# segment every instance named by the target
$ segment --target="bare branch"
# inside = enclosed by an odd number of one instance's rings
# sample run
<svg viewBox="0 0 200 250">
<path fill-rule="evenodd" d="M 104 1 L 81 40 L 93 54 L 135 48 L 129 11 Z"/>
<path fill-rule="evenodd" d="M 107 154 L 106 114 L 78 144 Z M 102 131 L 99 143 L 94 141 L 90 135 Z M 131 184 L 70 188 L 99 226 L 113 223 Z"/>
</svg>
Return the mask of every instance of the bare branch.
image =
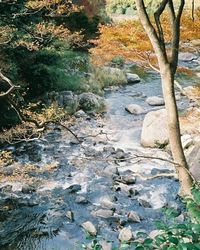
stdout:
<svg viewBox="0 0 200 250">
<path fill-rule="evenodd" d="M 11 80 L 2 73 L 0 69 L 0 80 L 4 81 L 5 82 L 9 85 L 9 88 L 6 92 L 0 93 L 0 97 L 4 97 L 8 95 L 15 89 L 21 88 L 19 87 L 21 86 L 14 85 Z"/>
</svg>

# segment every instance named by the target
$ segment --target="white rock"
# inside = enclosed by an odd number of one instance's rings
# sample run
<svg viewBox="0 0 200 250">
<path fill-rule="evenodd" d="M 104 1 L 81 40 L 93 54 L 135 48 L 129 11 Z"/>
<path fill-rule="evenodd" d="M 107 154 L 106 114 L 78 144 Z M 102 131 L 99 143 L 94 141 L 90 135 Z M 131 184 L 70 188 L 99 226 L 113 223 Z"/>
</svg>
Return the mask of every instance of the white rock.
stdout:
<svg viewBox="0 0 200 250">
<path fill-rule="evenodd" d="M 83 223 L 82 222 L 82 226 L 90 235 L 95 236 L 97 235 L 97 231 L 95 227 L 90 221 L 87 221 Z"/>
<path fill-rule="evenodd" d="M 196 181 L 200 182 L 200 141 L 199 141 L 195 143 L 195 145 L 190 147 L 188 151 L 187 153 L 186 151 L 186 157 L 189 167 L 190 171 L 194 177 Z"/>
<path fill-rule="evenodd" d="M 191 136 L 187 134 L 186 134 L 182 136 L 181 135 L 181 140 L 183 149 L 188 149 L 194 142 Z"/>
<path fill-rule="evenodd" d="M 102 208 L 106 208 L 111 209 L 115 208 L 115 205 L 112 200 L 108 197 L 102 197 L 100 200 L 100 205 Z"/>
<path fill-rule="evenodd" d="M 146 147 L 157 147 L 155 146 L 166 144 L 168 141 L 168 135 L 167 116 L 165 108 L 160 110 L 154 111 L 149 112 L 145 117 L 143 123 L 141 137 L 141 144 Z"/>
<path fill-rule="evenodd" d="M 165 105 L 164 99 L 162 97 L 154 96 L 150 96 L 152 97 L 148 97 L 146 100 L 147 103 L 152 106 L 160 106 Z"/>
<path fill-rule="evenodd" d="M 135 212 L 134 211 L 130 211 L 128 214 L 128 221 L 132 222 L 136 222 L 137 223 L 141 222 L 140 216 Z"/>
<path fill-rule="evenodd" d="M 188 62 L 193 60 L 197 59 L 197 56 L 192 53 L 188 52 L 180 52 L 179 55 L 179 60 L 182 61 Z"/>
<path fill-rule="evenodd" d="M 96 211 L 93 211 L 91 214 L 96 217 L 97 217 L 106 218 L 104 219 L 109 218 L 113 216 L 113 211 L 112 210 L 104 209 L 100 209 Z"/>
<path fill-rule="evenodd" d="M 144 114 L 146 112 L 143 107 L 139 106 L 141 105 L 134 104 L 130 104 L 126 106 L 125 109 L 127 111 L 132 114 L 139 115 L 140 114 Z"/>
<path fill-rule="evenodd" d="M 154 230 L 149 233 L 149 237 L 153 239 L 160 234 L 161 234 L 161 231 L 159 230 Z"/>
<path fill-rule="evenodd" d="M 129 84 L 137 83 L 141 81 L 140 77 L 136 74 L 128 73 L 126 73 L 127 81 Z"/>
<path fill-rule="evenodd" d="M 122 242 L 126 242 L 130 241 L 133 237 L 132 233 L 130 229 L 131 228 L 123 228 L 119 233 L 118 239 Z"/>
<path fill-rule="evenodd" d="M 103 240 L 98 242 L 100 243 L 100 244 L 102 248 L 102 250 L 112 250 L 112 244 L 113 243 L 109 242 Z"/>
</svg>

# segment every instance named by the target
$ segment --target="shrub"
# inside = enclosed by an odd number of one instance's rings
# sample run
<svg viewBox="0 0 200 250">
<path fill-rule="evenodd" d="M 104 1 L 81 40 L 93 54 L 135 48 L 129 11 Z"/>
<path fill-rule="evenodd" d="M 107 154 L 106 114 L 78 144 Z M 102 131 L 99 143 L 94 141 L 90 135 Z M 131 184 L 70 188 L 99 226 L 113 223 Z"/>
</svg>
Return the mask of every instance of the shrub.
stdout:
<svg viewBox="0 0 200 250">
<path fill-rule="evenodd" d="M 91 76 L 89 82 L 96 82 L 101 89 L 102 89 L 105 87 L 122 85 L 127 83 L 127 80 L 125 74 L 122 70 L 116 68 L 116 71 L 115 68 L 103 67 L 95 67 L 97 68 L 93 68 Z"/>
</svg>

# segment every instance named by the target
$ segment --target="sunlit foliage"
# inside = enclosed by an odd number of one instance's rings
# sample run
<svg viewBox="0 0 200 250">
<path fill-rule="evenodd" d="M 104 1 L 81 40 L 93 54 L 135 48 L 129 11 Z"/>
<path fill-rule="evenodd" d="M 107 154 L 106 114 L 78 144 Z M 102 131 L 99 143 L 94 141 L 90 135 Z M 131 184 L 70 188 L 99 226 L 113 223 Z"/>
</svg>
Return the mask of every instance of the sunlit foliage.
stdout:
<svg viewBox="0 0 200 250">
<path fill-rule="evenodd" d="M 139 21 L 137 19 L 132 21 L 128 21 L 117 24 L 102 25 L 99 27 L 100 33 L 100 39 L 92 41 L 96 47 L 92 48 L 90 51 L 92 54 L 94 59 L 94 63 L 99 64 L 103 64 L 110 61 L 117 56 L 121 56 L 129 60 L 136 60 L 140 62 L 144 62 L 148 58 L 152 51 L 152 48 L 150 42 Z M 189 41 L 195 39 L 200 39 L 200 10 L 195 10 L 195 22 L 192 18 L 190 12 L 186 11 L 184 13 L 181 24 L 181 41 L 184 42 Z M 170 42 L 171 37 L 171 33 L 170 20 L 167 15 L 167 13 L 165 13 L 162 18 L 163 29 L 164 31 L 166 42 Z M 155 61 L 154 57 L 152 60 Z"/>
</svg>

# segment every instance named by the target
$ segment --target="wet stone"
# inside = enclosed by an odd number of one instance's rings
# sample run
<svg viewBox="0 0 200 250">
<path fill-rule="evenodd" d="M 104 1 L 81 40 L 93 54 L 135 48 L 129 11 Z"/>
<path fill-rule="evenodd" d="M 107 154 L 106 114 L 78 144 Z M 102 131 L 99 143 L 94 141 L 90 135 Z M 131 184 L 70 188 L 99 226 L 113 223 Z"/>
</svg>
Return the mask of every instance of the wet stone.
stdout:
<svg viewBox="0 0 200 250">
<path fill-rule="evenodd" d="M 69 211 L 66 212 L 66 216 L 70 221 L 74 221 L 74 213 L 73 212 L 69 210 Z"/>
<path fill-rule="evenodd" d="M 88 203 L 88 199 L 87 201 L 86 197 L 82 196 L 78 196 L 77 198 L 76 196 L 75 202 L 79 204 L 87 204 Z"/>
<path fill-rule="evenodd" d="M 102 208 L 106 208 L 113 209 L 115 208 L 115 205 L 112 199 L 108 197 L 104 197 L 100 199 L 100 205 Z"/>
<path fill-rule="evenodd" d="M 141 218 L 140 217 L 136 212 L 132 211 L 131 210 L 128 214 L 128 221 L 131 222 L 140 223 L 141 222 Z"/>
<path fill-rule="evenodd" d="M 97 230 L 95 226 L 94 226 L 92 222 L 88 221 L 85 222 L 81 224 L 83 225 L 81 225 L 87 233 L 88 233 L 93 236 L 96 236 L 97 234 Z"/>
<path fill-rule="evenodd" d="M 135 184 L 136 180 L 136 177 L 132 176 L 115 176 L 114 179 L 115 182 L 120 182 L 124 184 L 130 185 Z"/>
<path fill-rule="evenodd" d="M 143 199 L 138 199 L 138 201 L 140 205 L 141 206 L 145 208 L 151 208 L 151 204 L 147 201 Z"/>
<path fill-rule="evenodd" d="M 75 193 L 81 190 L 81 185 L 77 184 L 74 184 L 67 188 L 67 190 L 71 193 Z"/>
<path fill-rule="evenodd" d="M 132 232 L 130 229 L 131 228 L 122 228 L 124 229 L 120 230 L 118 238 L 121 242 L 127 242 L 131 241 L 133 237 Z"/>
<path fill-rule="evenodd" d="M 113 211 L 112 210 L 104 209 L 100 209 L 96 211 L 93 211 L 91 214 L 96 217 L 99 217 L 107 219 L 112 217 L 113 215 Z"/>
<path fill-rule="evenodd" d="M 26 194 L 30 194 L 34 192 L 36 192 L 36 190 L 35 186 L 29 185 L 25 185 L 23 186 L 21 192 L 22 190 L 22 193 Z"/>
</svg>

